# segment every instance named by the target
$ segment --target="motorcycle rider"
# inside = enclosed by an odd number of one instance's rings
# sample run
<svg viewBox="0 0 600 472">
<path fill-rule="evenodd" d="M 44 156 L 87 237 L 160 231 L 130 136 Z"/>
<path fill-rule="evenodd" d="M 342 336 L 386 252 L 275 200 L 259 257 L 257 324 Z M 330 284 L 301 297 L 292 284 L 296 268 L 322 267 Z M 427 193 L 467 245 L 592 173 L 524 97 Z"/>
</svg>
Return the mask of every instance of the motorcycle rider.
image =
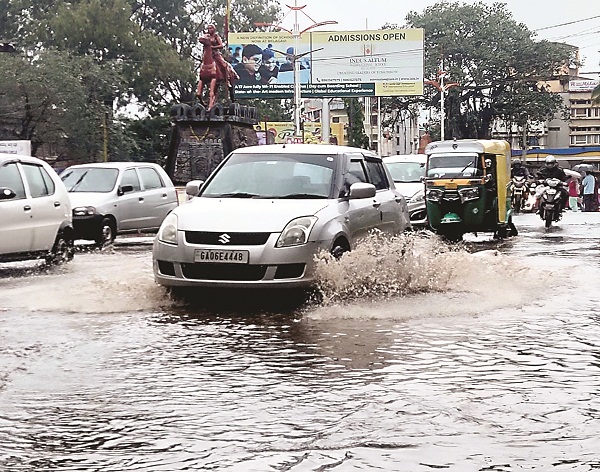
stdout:
<svg viewBox="0 0 600 472">
<path fill-rule="evenodd" d="M 548 155 L 545 159 L 545 167 L 544 167 L 538 171 L 537 176 L 541 181 L 549 178 L 555 178 L 564 183 L 566 182 L 568 178 L 565 172 L 558 164 L 556 158 L 552 155 Z M 568 192 L 565 185 L 561 185 L 559 189 L 561 193 L 561 211 L 565 210 L 568 199 Z"/>
<path fill-rule="evenodd" d="M 524 166 L 522 164 L 521 160 L 517 158 L 516 158 L 512 160 L 511 171 L 511 178 L 515 177 L 516 176 L 521 176 L 527 178 L 525 179 L 529 178 L 529 173 L 528 169 Z"/>
</svg>

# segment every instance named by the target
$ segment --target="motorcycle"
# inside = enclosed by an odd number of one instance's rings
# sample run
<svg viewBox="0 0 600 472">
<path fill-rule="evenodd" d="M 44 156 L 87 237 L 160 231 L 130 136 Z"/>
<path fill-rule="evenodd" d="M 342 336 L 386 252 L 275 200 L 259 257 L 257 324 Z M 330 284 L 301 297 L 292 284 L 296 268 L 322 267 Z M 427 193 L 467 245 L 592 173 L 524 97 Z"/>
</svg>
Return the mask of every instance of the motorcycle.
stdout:
<svg viewBox="0 0 600 472">
<path fill-rule="evenodd" d="M 540 193 L 544 186 L 539 184 L 534 180 L 533 180 L 528 183 L 528 188 L 526 192 L 526 197 L 522 209 L 523 212 L 533 213 L 537 211 Z"/>
<path fill-rule="evenodd" d="M 512 207 L 516 214 L 522 211 L 527 194 L 526 176 L 516 176 L 516 175 L 512 177 L 511 194 L 511 199 Z"/>
<path fill-rule="evenodd" d="M 548 178 L 543 181 L 543 188 L 540 194 L 539 209 L 540 218 L 545 222 L 545 227 L 546 229 L 550 228 L 551 224 L 560 220 L 562 216 L 563 196 L 561 189 L 562 183 L 559 179 L 553 178 Z"/>
</svg>

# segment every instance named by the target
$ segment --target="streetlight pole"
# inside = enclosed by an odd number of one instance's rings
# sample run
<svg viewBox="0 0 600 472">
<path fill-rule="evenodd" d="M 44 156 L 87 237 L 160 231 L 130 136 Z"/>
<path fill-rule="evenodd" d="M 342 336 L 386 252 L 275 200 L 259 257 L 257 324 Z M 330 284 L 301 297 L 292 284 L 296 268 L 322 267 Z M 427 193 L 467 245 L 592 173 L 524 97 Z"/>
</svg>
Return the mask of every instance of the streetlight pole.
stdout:
<svg viewBox="0 0 600 472">
<path fill-rule="evenodd" d="M 425 80 L 424 83 L 433 86 L 440 91 L 440 113 L 441 135 L 441 141 L 445 140 L 445 95 L 449 88 L 460 85 L 457 83 L 450 83 L 444 84 L 444 80 L 446 72 L 442 70 L 438 72 L 438 77 L 439 81 L 433 80 Z"/>
</svg>

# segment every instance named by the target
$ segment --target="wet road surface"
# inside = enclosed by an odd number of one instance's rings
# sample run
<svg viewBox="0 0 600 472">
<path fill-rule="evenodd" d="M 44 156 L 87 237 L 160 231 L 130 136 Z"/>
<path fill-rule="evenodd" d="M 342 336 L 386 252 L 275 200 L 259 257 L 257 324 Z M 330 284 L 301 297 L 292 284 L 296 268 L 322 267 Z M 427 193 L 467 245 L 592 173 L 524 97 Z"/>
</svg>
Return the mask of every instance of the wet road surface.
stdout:
<svg viewBox="0 0 600 472">
<path fill-rule="evenodd" d="M 403 266 L 397 263 L 398 247 L 377 241 L 342 264 L 322 268 L 323 298 L 319 303 L 291 303 L 285 295 L 275 302 L 266 294 L 247 295 L 205 294 L 197 300 L 173 300 L 153 282 L 148 240 L 101 251 L 80 251 L 68 266 L 44 271 L 33 264 L 0 266 L 0 471 L 173 471 L 184 470 L 281 471 L 379 470 L 392 471 L 600 471 L 600 293 L 599 288 L 600 214 L 569 214 L 548 232 L 535 214 L 517 216 L 518 237 L 498 243 L 481 234 L 458 249 L 447 249 L 435 238 L 419 236 L 403 246 Z"/>
</svg>

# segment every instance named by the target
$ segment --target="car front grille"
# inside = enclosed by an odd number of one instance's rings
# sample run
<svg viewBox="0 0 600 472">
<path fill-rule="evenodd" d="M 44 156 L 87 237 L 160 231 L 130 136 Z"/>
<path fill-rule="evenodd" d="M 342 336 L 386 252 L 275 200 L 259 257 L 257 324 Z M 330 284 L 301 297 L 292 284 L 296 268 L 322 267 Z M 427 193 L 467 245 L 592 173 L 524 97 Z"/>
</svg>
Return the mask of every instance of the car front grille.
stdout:
<svg viewBox="0 0 600 472">
<path fill-rule="evenodd" d="M 248 281 L 255 281 L 263 279 L 268 265 L 262 265 L 221 264 L 190 263 L 181 264 L 183 276 L 188 279 L 217 280 Z"/>
<path fill-rule="evenodd" d="M 185 231 L 185 238 L 187 243 L 195 244 L 218 245 L 216 246 L 233 245 L 245 245 L 252 246 L 265 245 L 271 233 L 246 233 L 224 232 L 213 232 Z"/>
</svg>

